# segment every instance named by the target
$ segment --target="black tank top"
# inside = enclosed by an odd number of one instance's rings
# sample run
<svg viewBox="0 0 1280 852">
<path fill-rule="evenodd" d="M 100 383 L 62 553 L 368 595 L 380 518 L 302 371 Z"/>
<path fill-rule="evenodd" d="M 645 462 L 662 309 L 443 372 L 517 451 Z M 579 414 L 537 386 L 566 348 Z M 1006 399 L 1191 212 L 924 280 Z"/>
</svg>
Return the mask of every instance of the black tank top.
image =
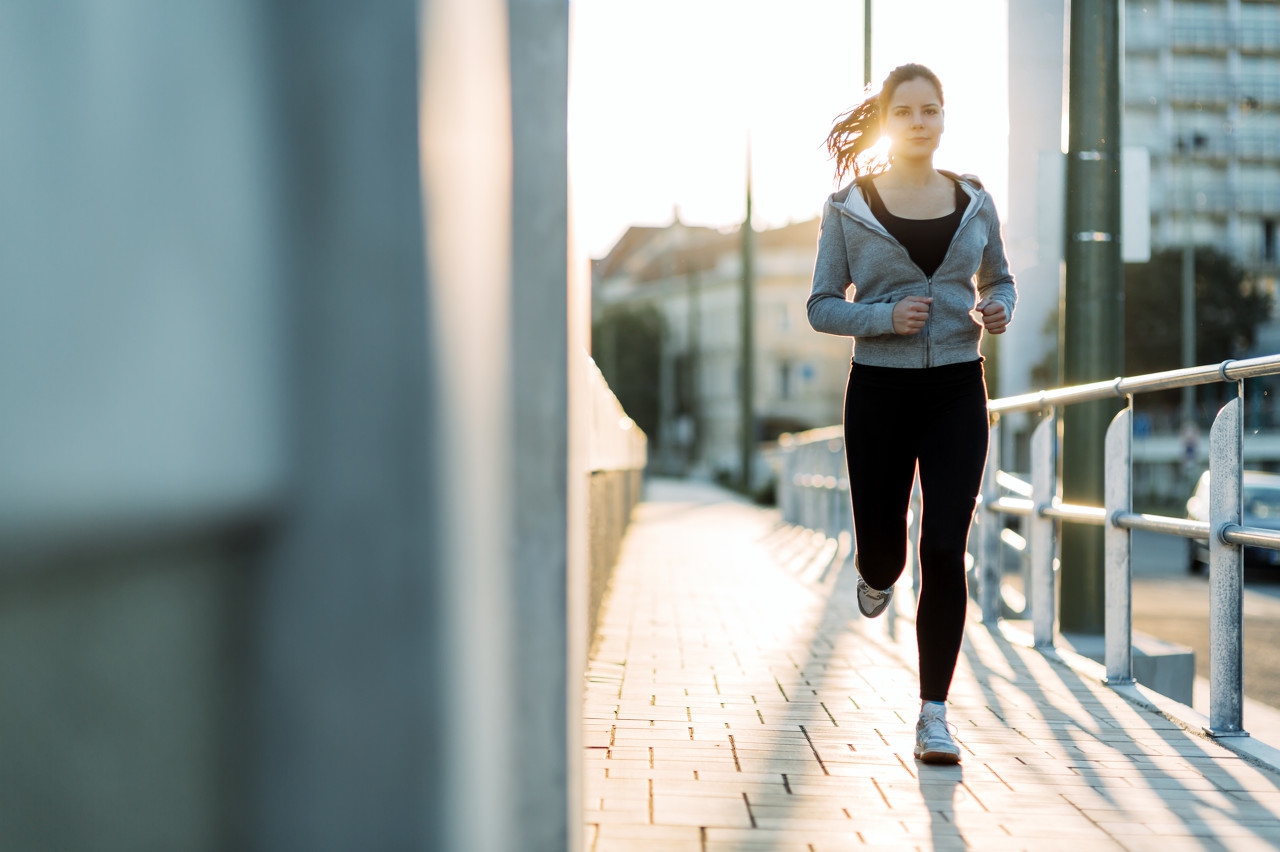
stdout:
<svg viewBox="0 0 1280 852">
<path fill-rule="evenodd" d="M 942 262 L 968 205 L 969 197 L 959 183 L 955 181 L 955 210 L 946 216 L 930 219 L 913 219 L 898 217 L 887 210 L 872 180 L 867 180 L 861 184 L 866 190 L 868 203 L 875 217 L 892 236 L 907 250 L 912 261 L 916 263 L 927 277 L 932 277 Z"/>
</svg>

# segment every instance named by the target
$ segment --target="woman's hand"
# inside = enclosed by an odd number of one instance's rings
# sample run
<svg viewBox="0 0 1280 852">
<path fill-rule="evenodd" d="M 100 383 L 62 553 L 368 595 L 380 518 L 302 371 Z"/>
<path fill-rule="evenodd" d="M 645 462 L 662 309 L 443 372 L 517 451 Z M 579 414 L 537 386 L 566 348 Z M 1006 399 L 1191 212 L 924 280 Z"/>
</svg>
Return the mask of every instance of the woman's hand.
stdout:
<svg viewBox="0 0 1280 852">
<path fill-rule="evenodd" d="M 1006 329 L 1008 322 L 1007 312 L 1003 304 L 991 299 L 982 299 L 974 309 L 982 315 L 982 324 L 987 332 L 993 334 L 1002 334 Z"/>
<path fill-rule="evenodd" d="M 900 335 L 913 335 L 919 333 L 927 321 L 932 297 L 909 296 L 896 303 L 892 312 L 892 321 L 894 332 Z"/>
</svg>

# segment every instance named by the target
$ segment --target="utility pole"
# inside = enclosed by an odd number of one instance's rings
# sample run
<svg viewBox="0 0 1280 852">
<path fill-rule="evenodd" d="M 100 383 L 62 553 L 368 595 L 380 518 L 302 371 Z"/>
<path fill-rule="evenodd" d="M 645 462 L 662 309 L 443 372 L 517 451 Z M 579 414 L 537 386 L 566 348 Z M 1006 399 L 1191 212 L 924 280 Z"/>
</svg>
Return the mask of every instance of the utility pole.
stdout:
<svg viewBox="0 0 1280 852">
<path fill-rule="evenodd" d="M 1196 315 L 1195 292 L 1195 250 L 1193 229 L 1189 228 L 1189 232 L 1182 250 L 1181 289 L 1181 367 L 1196 367 Z M 1185 430 L 1189 425 L 1196 426 L 1195 386 L 1186 386 L 1182 392 L 1182 426 Z"/>
<path fill-rule="evenodd" d="M 1177 147 L 1182 159 L 1179 167 L 1186 175 L 1186 199 L 1184 222 L 1184 240 L 1181 261 L 1181 367 L 1196 367 L 1195 240 L 1193 190 L 1194 186 L 1193 173 L 1195 154 L 1207 144 L 1207 138 L 1197 132 L 1186 136 L 1179 136 Z M 1195 386 L 1187 386 L 1182 389 L 1181 429 L 1185 432 L 1196 429 Z"/>
<path fill-rule="evenodd" d="M 872 74 L 871 67 L 871 47 L 872 43 L 871 39 L 872 27 L 872 0 L 864 0 L 864 86 L 870 86 Z"/>
<path fill-rule="evenodd" d="M 1069 145 L 1066 180 L 1066 276 L 1064 297 L 1064 339 L 1062 373 L 1066 385 L 1110 379 L 1123 374 L 1123 272 L 1120 241 L 1121 205 L 1120 200 L 1121 4 L 1118 0 L 1072 0 L 1070 9 L 1069 86 Z M 1104 586 L 1103 529 L 1099 527 L 1064 523 L 1061 539 L 1061 630 L 1085 633 L 1103 632 Z M 1065 502 L 1102 505 L 1104 444 L 1106 428 L 1119 406 L 1115 401 L 1099 401 L 1065 407 L 1061 443 L 1062 496 Z"/>
<path fill-rule="evenodd" d="M 689 408 L 687 414 L 690 423 L 689 442 L 686 448 L 686 469 L 694 465 L 701 455 L 702 414 L 700 365 L 701 351 L 701 291 L 700 271 L 694 270 L 689 273 L 687 281 L 688 309 L 688 320 L 686 345 L 688 353 L 687 380 L 687 400 Z"/>
<path fill-rule="evenodd" d="M 750 494 L 752 487 L 752 469 L 755 452 L 754 381 L 753 371 L 754 351 L 754 237 L 752 217 L 751 152 L 748 138 L 747 156 L 746 215 L 741 231 L 742 273 L 741 292 L 740 331 L 741 469 L 741 486 L 743 493 Z"/>
</svg>

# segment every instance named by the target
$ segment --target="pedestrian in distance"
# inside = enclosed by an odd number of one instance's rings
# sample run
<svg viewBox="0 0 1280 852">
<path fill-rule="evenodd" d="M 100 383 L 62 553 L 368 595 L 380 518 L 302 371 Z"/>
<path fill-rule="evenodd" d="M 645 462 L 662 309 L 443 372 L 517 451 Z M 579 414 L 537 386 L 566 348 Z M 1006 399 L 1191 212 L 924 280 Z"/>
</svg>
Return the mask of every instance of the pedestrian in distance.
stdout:
<svg viewBox="0 0 1280 852">
<path fill-rule="evenodd" d="M 918 549 L 921 576 L 916 618 L 922 708 L 916 727 L 915 756 L 927 763 L 958 763 L 961 756 L 946 719 L 946 701 L 962 643 L 967 601 L 965 558 L 968 532 L 980 487 L 988 446 L 987 395 L 979 346 L 983 332 L 1004 333 L 1017 301 L 993 202 L 976 177 L 937 170 L 932 162 L 944 128 L 943 87 L 933 71 L 912 63 L 893 69 L 878 92 L 838 118 L 827 140 L 839 182 L 851 172 L 854 179 L 826 200 L 807 315 L 815 331 L 853 338 L 853 354 L 844 404 L 845 447 L 854 522 L 858 605 L 865 617 L 877 617 L 887 608 L 906 564 L 908 503 L 918 471 L 923 502 Z M 887 162 L 870 151 L 883 135 L 889 140 Z"/>
</svg>

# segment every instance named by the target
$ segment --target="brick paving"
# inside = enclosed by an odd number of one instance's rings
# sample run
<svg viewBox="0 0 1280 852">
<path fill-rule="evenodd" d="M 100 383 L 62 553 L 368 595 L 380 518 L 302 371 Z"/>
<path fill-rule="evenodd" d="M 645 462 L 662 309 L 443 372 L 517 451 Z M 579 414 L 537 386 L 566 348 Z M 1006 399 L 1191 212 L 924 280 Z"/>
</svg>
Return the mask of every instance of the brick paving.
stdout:
<svg viewBox="0 0 1280 852">
<path fill-rule="evenodd" d="M 1280 850 L 1280 777 L 1123 700 L 1107 688 L 971 620 L 948 708 L 964 761 L 957 767 L 923 766 L 912 757 L 918 700 L 909 589 L 892 618 L 862 620 L 853 597 L 854 570 L 839 571 L 844 555 L 806 531 L 781 525 L 778 515 L 703 484 L 651 481 L 622 551 L 589 667 L 585 706 L 585 848 L 592 852 L 758 850 L 817 852 L 851 849 L 1108 850 Z"/>
</svg>

